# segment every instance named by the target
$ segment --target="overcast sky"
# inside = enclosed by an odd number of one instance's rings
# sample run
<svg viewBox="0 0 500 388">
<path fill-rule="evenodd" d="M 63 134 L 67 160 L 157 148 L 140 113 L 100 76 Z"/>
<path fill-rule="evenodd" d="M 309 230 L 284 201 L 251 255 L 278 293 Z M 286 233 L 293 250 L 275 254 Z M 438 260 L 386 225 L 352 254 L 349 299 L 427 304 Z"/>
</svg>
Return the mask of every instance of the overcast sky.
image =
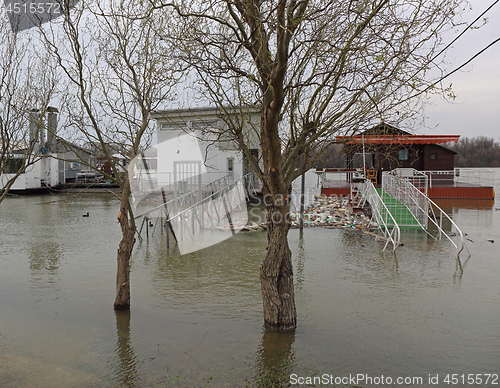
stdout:
<svg viewBox="0 0 500 388">
<path fill-rule="evenodd" d="M 452 83 L 454 92 L 458 96 L 454 102 L 449 102 L 439 98 L 435 98 L 426 105 L 424 113 L 425 117 L 425 125 L 417 129 L 418 133 L 433 134 L 456 134 L 466 137 L 470 137 L 482 135 L 500 140 L 500 42 L 490 48 L 463 69 L 446 79 L 444 83 L 448 85 Z M 500 1 L 484 16 L 489 19 L 487 24 L 476 30 L 469 30 L 458 40 L 448 52 L 446 57 L 450 71 L 461 65 L 500 36 Z M 497 0 L 470 0 L 473 9 L 462 15 L 463 21 L 470 23 Z M 457 34 L 449 34 L 444 37 L 445 44 L 449 42 L 465 27 L 459 27 Z"/>
<path fill-rule="evenodd" d="M 454 91 L 457 97 L 453 104 L 440 99 L 433 99 L 425 108 L 425 121 L 426 127 L 417 132 L 431 134 L 457 134 L 463 137 L 486 136 L 500 140 L 500 41 L 490 48 L 459 72 L 454 74 L 445 80 L 445 84 L 452 83 Z M 485 16 L 489 18 L 489 22 L 478 30 L 467 31 L 454 45 L 447 55 L 447 59 L 452 62 L 451 71 L 459 66 L 496 39 L 500 37 L 500 1 Z M 463 16 L 464 20 L 471 22 L 496 0 L 471 0 L 473 9 Z M 454 36 L 445 37 L 446 42 L 453 40 Z"/>
</svg>

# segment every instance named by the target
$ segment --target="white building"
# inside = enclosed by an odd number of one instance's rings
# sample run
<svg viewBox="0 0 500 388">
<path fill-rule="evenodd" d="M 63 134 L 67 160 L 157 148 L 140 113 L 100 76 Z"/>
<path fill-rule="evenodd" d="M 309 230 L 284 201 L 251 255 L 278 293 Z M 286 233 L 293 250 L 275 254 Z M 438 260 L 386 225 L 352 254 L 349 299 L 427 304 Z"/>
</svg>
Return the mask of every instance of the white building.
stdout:
<svg viewBox="0 0 500 388">
<path fill-rule="evenodd" d="M 237 180 L 252 170 L 249 164 L 236 143 L 229 134 L 229 123 L 233 127 L 241 128 L 241 132 L 252 153 L 260 158 L 259 136 L 260 132 L 260 110 L 249 107 L 245 107 L 237 109 L 229 108 L 224 113 L 220 109 L 208 108 L 201 108 L 185 110 L 171 110 L 157 111 L 152 114 L 152 118 L 157 121 L 157 145 L 155 150 L 144 156 L 148 159 L 156 159 L 156 173 L 159 186 L 168 186 L 177 181 L 177 188 L 183 191 L 191 189 L 190 184 L 190 178 L 201 179 L 201 184 L 206 184 L 226 175 L 230 174 Z"/>
<path fill-rule="evenodd" d="M 9 190 L 14 191 L 21 190 L 19 191 L 38 189 L 52 186 L 56 186 L 61 183 L 59 180 L 59 160 L 48 157 L 42 157 L 33 164 L 27 167 L 25 173 L 19 175 Z M 7 171 L 7 173 L 0 175 L 0 188 L 4 188 L 8 181 L 13 178 L 16 174 L 14 171 Z M 22 155 L 18 158 L 22 164 Z M 14 157 L 13 160 L 18 159 Z"/>
<path fill-rule="evenodd" d="M 91 153 L 78 146 L 57 138 L 57 120 L 58 110 L 50 106 L 47 110 L 47 121 L 45 126 L 36 109 L 32 112 L 29 125 L 29 140 L 25 145 L 25 149 L 14 151 L 7 163 L 4 173 L 0 175 L 0 189 L 5 187 L 7 183 L 14 177 L 22 166 L 27 152 L 33 152 L 28 157 L 33 163 L 26 168 L 25 172 L 19 175 L 11 187 L 10 191 L 28 191 L 53 187 L 70 182 L 76 182 L 78 173 L 82 173 L 82 166 L 87 170 L 94 164 L 94 158 Z"/>
</svg>

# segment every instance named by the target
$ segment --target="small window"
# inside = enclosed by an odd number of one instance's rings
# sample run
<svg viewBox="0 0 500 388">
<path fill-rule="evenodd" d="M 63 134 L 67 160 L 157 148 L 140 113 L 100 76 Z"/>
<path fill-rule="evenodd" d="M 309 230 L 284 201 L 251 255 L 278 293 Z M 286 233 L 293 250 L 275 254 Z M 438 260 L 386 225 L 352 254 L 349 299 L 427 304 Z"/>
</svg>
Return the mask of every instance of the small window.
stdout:
<svg viewBox="0 0 500 388">
<path fill-rule="evenodd" d="M 186 128 L 187 124 L 186 122 L 170 122 L 166 123 L 162 123 L 160 128 L 162 129 L 160 130 L 176 130 L 184 128 Z"/>
<path fill-rule="evenodd" d="M 229 172 L 233 172 L 234 168 L 234 159 L 232 158 L 227 158 L 227 171 Z"/>
<path fill-rule="evenodd" d="M 219 126 L 218 120 L 208 120 L 204 121 L 198 120 L 196 121 L 191 121 L 191 128 L 196 129 L 217 129 Z"/>
<path fill-rule="evenodd" d="M 430 156 L 430 160 L 436 160 L 437 158 L 437 154 L 435 153 L 431 153 Z"/>
<path fill-rule="evenodd" d="M 23 166 L 24 159 L 20 158 L 10 158 L 6 160 L 5 167 L 5 173 L 8 174 L 14 174 L 18 172 Z"/>
<path fill-rule="evenodd" d="M 408 154 L 409 154 L 407 149 L 402 149 L 398 151 L 398 160 L 402 161 L 407 160 L 408 160 Z"/>
</svg>

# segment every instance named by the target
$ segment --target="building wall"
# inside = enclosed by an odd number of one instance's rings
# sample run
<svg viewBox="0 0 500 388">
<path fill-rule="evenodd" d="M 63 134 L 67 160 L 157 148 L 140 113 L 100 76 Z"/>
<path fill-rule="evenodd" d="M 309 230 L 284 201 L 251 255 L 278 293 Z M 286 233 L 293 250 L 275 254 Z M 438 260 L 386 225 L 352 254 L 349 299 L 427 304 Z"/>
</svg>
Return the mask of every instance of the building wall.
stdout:
<svg viewBox="0 0 500 388">
<path fill-rule="evenodd" d="M 378 149 L 375 158 L 375 167 L 381 171 L 388 171 L 397 168 L 413 168 L 420 171 L 427 170 L 454 170 L 454 153 L 451 151 L 433 144 L 426 144 L 424 145 L 414 145 L 402 147 L 391 147 L 386 150 Z M 401 160 L 400 150 L 407 150 L 407 155 L 409 157 L 405 160 Z"/>
<path fill-rule="evenodd" d="M 413 146 L 397 147 L 391 147 L 386 153 L 382 152 L 377 156 L 381 161 L 380 166 L 382 171 L 388 171 L 392 170 L 396 168 L 413 168 L 419 170 L 423 169 L 423 163 L 421 159 L 422 150 L 420 145 L 411 145 Z M 406 150 L 407 154 L 407 160 L 403 158 L 399 151 L 406 152 L 402 150 Z"/>
<path fill-rule="evenodd" d="M 47 158 L 39 160 L 32 165 L 27 167 L 26 172 L 18 177 L 11 188 L 11 190 L 23 190 L 35 188 L 40 188 L 42 179 L 46 176 L 44 169 L 47 162 L 43 161 Z M 15 174 L 4 174 L 0 176 L 0 182 L 2 188 L 10 178 L 11 179 Z"/>
<path fill-rule="evenodd" d="M 455 154 L 451 151 L 441 147 L 431 144 L 424 146 L 423 159 L 424 166 L 423 170 L 433 170 L 437 171 L 448 170 L 454 170 L 454 158 Z"/>
<path fill-rule="evenodd" d="M 233 159 L 233 170 L 236 179 L 242 176 L 243 168 L 243 160 L 240 152 L 228 150 L 221 150 L 217 147 L 214 137 L 209 138 L 205 137 L 205 141 L 198 141 L 197 138 L 203 135 L 198 131 L 193 131 L 191 135 L 180 129 L 159 129 L 157 133 L 158 144 L 157 145 L 157 172 L 160 185 L 166 185 L 172 181 L 173 177 L 175 162 L 202 161 L 201 173 L 205 175 L 203 184 L 216 179 L 226 173 L 228 169 L 228 159 Z"/>
<path fill-rule="evenodd" d="M 164 178 L 158 178 L 165 183 L 169 180 L 168 175 L 173 173 L 173 161 L 181 161 L 202 160 L 205 173 L 204 182 L 214 180 L 228 172 L 228 163 L 232 166 L 235 179 L 238 179 L 248 171 L 248 166 L 242 152 L 238 150 L 238 145 L 223 133 L 228 127 L 216 109 L 201 109 L 190 111 L 168 111 L 158 112 L 153 115 L 157 122 L 157 146 L 158 176 Z M 243 127 L 243 132 L 250 149 L 255 149 L 259 155 L 258 128 L 260 128 L 260 114 L 254 111 L 243 114 L 236 112 L 230 120 L 237 120 Z M 190 146 L 186 138 L 186 134 L 191 134 L 197 140 L 198 146 Z"/>
</svg>

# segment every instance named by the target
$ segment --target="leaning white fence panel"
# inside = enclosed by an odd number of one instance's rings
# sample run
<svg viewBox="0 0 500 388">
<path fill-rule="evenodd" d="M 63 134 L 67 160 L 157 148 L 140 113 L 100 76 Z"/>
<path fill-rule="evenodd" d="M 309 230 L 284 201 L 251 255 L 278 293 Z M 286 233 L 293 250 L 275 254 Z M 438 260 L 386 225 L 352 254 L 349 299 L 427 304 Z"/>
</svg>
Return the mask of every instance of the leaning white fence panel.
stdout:
<svg viewBox="0 0 500 388">
<path fill-rule="evenodd" d="M 372 216 L 375 220 L 380 230 L 387 239 L 384 249 L 385 250 L 390 242 L 393 246 L 393 252 L 400 244 L 400 240 L 401 234 L 399 226 L 389 210 L 376 190 L 373 184 L 370 180 L 366 180 L 362 183 L 357 183 L 358 189 L 361 193 L 364 199 L 369 203 L 372 210 Z"/>
<path fill-rule="evenodd" d="M 141 225 L 137 233 L 142 240 L 141 234 L 144 229 L 147 238 L 155 233 L 156 227 L 159 223 L 161 232 L 166 232 L 167 244 L 168 247 L 171 235 L 181 250 L 185 253 L 211 245 L 226 238 L 240 230 L 247 222 L 246 197 L 254 193 L 260 185 L 258 179 L 254 173 L 250 173 L 235 182 L 233 173 L 228 175 L 176 198 L 167 201 L 166 196 L 163 194 L 163 204 L 156 206 L 135 217 L 137 223 L 142 218 Z M 208 232 L 216 229 L 223 232 L 214 234 Z M 150 233 L 148 227 L 152 228 Z M 201 195 L 202 199 L 198 200 Z"/>
</svg>

